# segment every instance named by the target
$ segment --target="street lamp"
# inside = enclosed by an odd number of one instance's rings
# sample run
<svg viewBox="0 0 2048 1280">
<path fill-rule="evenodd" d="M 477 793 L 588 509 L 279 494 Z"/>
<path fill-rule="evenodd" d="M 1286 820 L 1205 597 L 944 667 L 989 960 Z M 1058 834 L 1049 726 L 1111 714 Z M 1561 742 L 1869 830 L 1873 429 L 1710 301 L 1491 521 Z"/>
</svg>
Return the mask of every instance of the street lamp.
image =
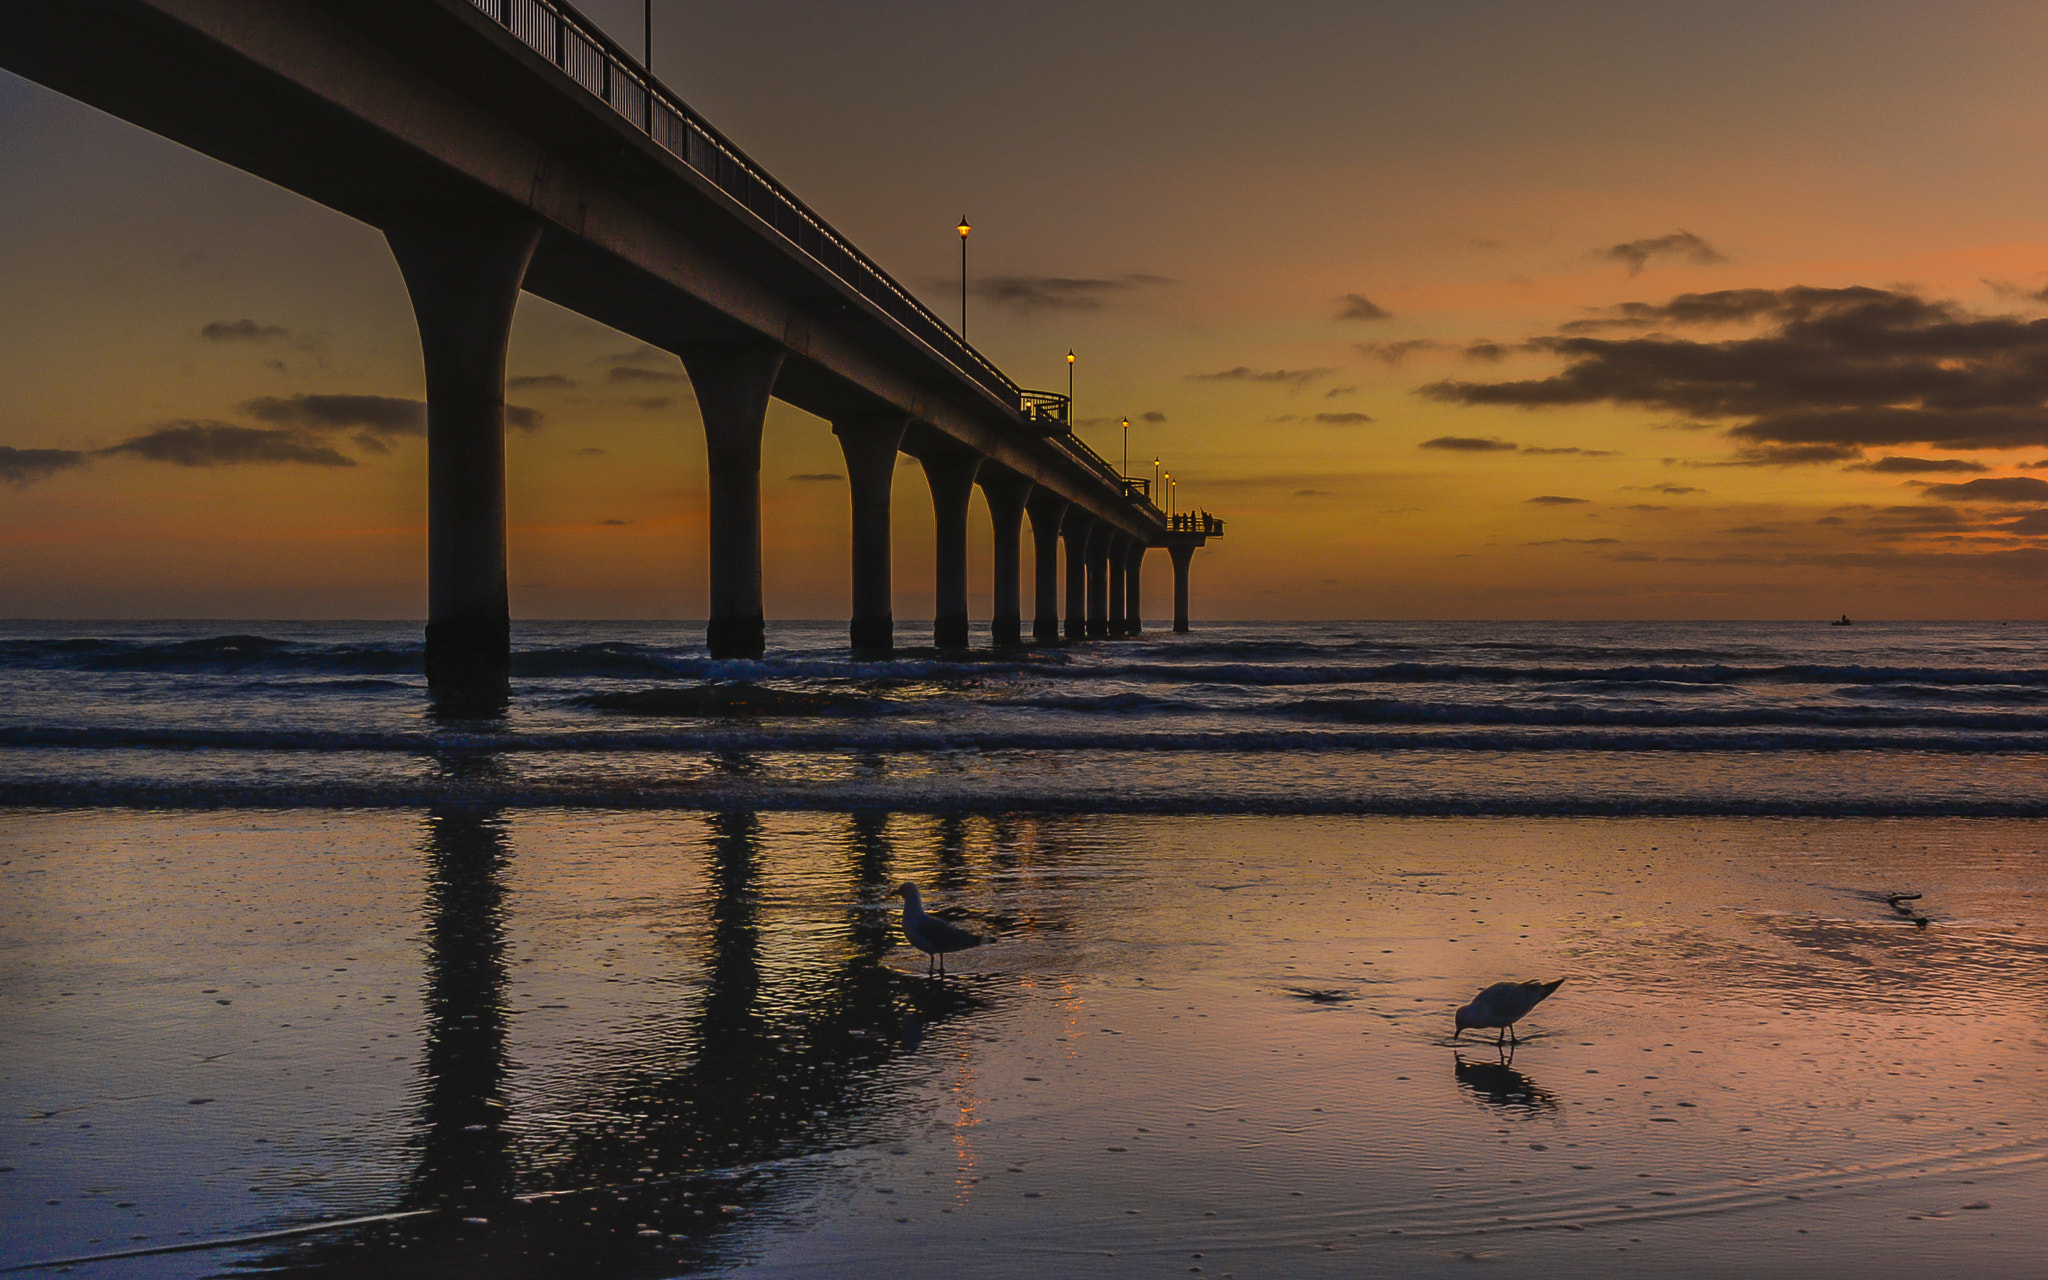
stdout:
<svg viewBox="0 0 2048 1280">
<path fill-rule="evenodd" d="M 1120 464 L 1120 476 L 1128 480 L 1128 433 L 1130 425 L 1129 419 L 1125 417 L 1121 421 L 1122 433 L 1122 454 Z"/>
<path fill-rule="evenodd" d="M 1167 487 L 1169 521 L 1171 521 L 1173 514 L 1174 483 L 1170 473 L 1166 473 L 1164 477 Z"/>
<path fill-rule="evenodd" d="M 1067 363 L 1069 378 L 1068 413 L 1068 423 L 1070 430 L 1075 420 L 1073 411 L 1075 366 L 1076 358 L 1075 353 L 1071 348 L 1065 358 Z"/>
<path fill-rule="evenodd" d="M 967 336 L 967 239 L 972 228 L 963 214 L 956 228 L 960 237 L 961 249 L 961 336 L 964 341 Z"/>
<path fill-rule="evenodd" d="M 1158 506 L 1157 499 L 1160 495 L 1160 459 L 1155 455 L 1154 464 L 1155 473 L 1151 488 L 1150 495 L 1153 505 Z"/>
</svg>

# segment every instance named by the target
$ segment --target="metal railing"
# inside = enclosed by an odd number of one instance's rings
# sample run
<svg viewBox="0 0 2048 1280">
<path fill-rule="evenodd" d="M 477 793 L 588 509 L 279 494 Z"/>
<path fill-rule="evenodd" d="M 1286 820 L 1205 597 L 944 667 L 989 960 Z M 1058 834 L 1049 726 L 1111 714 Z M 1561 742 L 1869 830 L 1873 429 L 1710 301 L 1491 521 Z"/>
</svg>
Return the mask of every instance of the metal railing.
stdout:
<svg viewBox="0 0 2048 1280">
<path fill-rule="evenodd" d="M 1010 407 L 1020 407 L 1021 389 L 962 339 L 954 330 L 679 99 L 670 93 L 592 23 L 558 0 L 469 0 L 476 8 L 546 59 L 688 167 L 701 174 L 925 344 L 936 355 Z"/>
<path fill-rule="evenodd" d="M 1025 390 L 1019 391 L 1021 412 L 1028 423 L 1048 435 L 1063 435 L 1072 431 L 1069 396 L 1059 393 Z"/>
<path fill-rule="evenodd" d="M 1166 518 L 1169 532 L 1221 537 L 1224 531 L 1224 521 L 1205 511 L 1178 512 Z"/>
</svg>

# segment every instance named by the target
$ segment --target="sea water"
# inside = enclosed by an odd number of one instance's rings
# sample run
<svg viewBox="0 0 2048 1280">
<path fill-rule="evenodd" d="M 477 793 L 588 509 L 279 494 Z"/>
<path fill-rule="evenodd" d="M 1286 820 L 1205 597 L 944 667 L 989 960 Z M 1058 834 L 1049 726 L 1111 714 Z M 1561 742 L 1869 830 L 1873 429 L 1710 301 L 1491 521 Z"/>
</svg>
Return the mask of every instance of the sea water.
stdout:
<svg viewBox="0 0 2048 1280">
<path fill-rule="evenodd" d="M 1485 1266 L 1506 1274 L 2035 1275 L 2048 1251 L 2048 856 L 2043 855 L 2048 682 L 2037 626 L 1251 624 L 1046 651 L 849 662 L 835 626 L 771 628 L 769 661 L 713 664 L 679 629 L 640 624 L 521 627 L 510 703 L 496 716 L 438 715 L 424 695 L 416 628 L 397 625 L 9 623 L 0 648 L 0 1265 L 82 1258 L 80 1274 L 778 1275 L 1431 1275 Z M 905 878 L 987 942 L 932 977 L 895 928 L 891 890 Z M 1450 1011 L 1492 980 L 1565 978 L 1503 1048 L 1486 1032 L 1454 1037 Z"/>
</svg>

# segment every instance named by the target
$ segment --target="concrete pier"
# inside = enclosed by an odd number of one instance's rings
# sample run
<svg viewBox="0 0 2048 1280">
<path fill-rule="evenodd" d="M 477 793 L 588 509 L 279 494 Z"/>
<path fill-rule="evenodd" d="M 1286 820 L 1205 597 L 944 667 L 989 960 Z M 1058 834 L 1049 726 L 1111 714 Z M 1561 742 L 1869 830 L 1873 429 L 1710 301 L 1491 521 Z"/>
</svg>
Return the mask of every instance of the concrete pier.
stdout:
<svg viewBox="0 0 2048 1280">
<path fill-rule="evenodd" d="M 1038 643 L 1054 643 L 1060 638 L 1058 561 L 1061 525 L 1070 505 L 1067 501 L 1041 488 L 1034 490 L 1025 507 L 1030 517 L 1034 541 L 1035 605 L 1033 635 Z"/>
<path fill-rule="evenodd" d="M 1123 534 L 1112 534 L 1107 550 L 1107 637 L 1122 638 L 1125 634 L 1125 610 L 1126 600 L 1125 571 L 1129 541 Z"/>
<path fill-rule="evenodd" d="M 1192 556 L 1197 546 L 1193 542 L 1176 542 L 1168 543 L 1168 550 L 1173 564 L 1175 580 L 1174 595 L 1174 633 L 1187 633 L 1189 629 L 1189 569 Z"/>
<path fill-rule="evenodd" d="M 1144 556 L 1147 548 L 1143 542 L 1131 540 L 1128 547 L 1125 574 L 1126 599 L 1125 610 L 1125 635 L 1134 637 L 1142 635 L 1140 578 Z"/>
<path fill-rule="evenodd" d="M 1028 479 L 986 463 L 976 475 L 990 511 L 993 531 L 993 556 L 991 634 L 992 643 L 1000 648 L 1021 644 L 1021 527 L 1026 503 L 1033 487 Z"/>
<path fill-rule="evenodd" d="M 710 611 L 706 643 L 714 659 L 757 659 L 765 655 L 765 631 L 762 601 L 759 467 L 761 434 L 767 406 L 786 353 L 783 348 L 769 344 L 711 343 L 684 345 L 678 350 L 699 404 L 707 441 L 709 495 Z"/>
<path fill-rule="evenodd" d="M 976 473 L 984 460 L 978 455 L 949 451 L 920 457 L 930 486 L 935 510 L 935 580 L 934 643 L 940 648 L 964 648 L 968 646 L 967 577 L 967 520 Z"/>
<path fill-rule="evenodd" d="M 1092 640 L 1108 638 L 1108 566 L 1110 555 L 1110 544 L 1115 535 L 1113 527 L 1103 521 L 1097 521 L 1091 531 L 1086 550 L 1086 612 L 1085 635 Z"/>
<path fill-rule="evenodd" d="M 1094 518 L 1078 508 L 1070 508 L 1062 526 L 1066 557 L 1066 608 L 1065 637 L 1070 640 L 1087 639 L 1087 579 L 1088 543 L 1096 522 Z"/>
<path fill-rule="evenodd" d="M 523 216 L 458 209 L 430 212 L 385 225 L 385 234 L 408 288 L 420 334 L 428 405 L 428 615 L 425 640 L 428 684 L 435 693 L 503 695 L 509 680 L 509 607 L 506 560 L 504 438 L 504 380 L 509 330 L 524 276 L 540 235 L 539 222 Z"/>
<path fill-rule="evenodd" d="M 890 501 L 898 454 L 909 418 L 900 414 L 851 415 L 833 423 L 846 464 L 851 500 L 852 542 L 852 616 L 850 626 L 851 647 L 857 652 L 883 654 L 893 651 L 893 605 Z"/>
</svg>

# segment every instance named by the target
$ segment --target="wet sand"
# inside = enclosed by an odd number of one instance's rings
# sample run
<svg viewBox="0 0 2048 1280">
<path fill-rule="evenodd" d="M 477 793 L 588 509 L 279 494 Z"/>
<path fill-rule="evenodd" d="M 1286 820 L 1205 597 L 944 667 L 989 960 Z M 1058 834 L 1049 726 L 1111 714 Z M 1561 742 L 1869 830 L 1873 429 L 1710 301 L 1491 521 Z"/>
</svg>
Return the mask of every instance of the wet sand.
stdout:
<svg viewBox="0 0 2048 1280">
<path fill-rule="evenodd" d="M 89 1264 L 75 1274 L 155 1277 L 275 1270 L 290 1275 L 1367 1275 L 1502 1274 L 1916 1276 L 1968 1266 L 1979 1277 L 2034 1275 L 2048 1247 L 2048 874 L 2040 823 L 1996 820 L 1473 819 L 1163 817 L 962 819 L 904 815 L 529 812 L 22 812 L 0 815 L 0 1213 L 0 1265 L 212 1241 L 330 1223 L 304 1236 Z M 886 891 L 905 877 L 994 939 L 933 981 L 896 932 Z M 1450 1012 L 1485 982 L 1562 976 L 1566 985 L 1529 1017 L 1510 1061 L 1483 1034 L 1452 1042 Z M 1910 890 L 1930 923 L 1919 927 L 1883 899 Z"/>
</svg>

